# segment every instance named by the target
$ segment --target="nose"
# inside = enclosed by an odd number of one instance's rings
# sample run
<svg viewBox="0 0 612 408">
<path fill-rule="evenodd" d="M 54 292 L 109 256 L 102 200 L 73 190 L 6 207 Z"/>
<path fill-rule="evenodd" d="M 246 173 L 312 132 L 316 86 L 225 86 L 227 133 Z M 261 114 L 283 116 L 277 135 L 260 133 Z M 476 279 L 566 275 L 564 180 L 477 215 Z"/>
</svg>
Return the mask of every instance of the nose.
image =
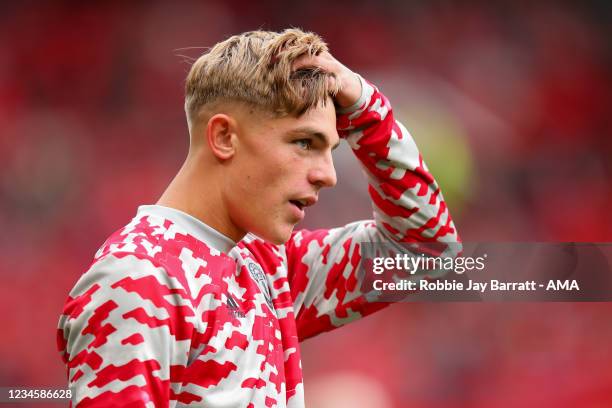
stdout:
<svg viewBox="0 0 612 408">
<path fill-rule="evenodd" d="M 321 188 L 324 187 L 332 187 L 336 185 L 337 181 L 336 174 L 331 153 L 329 153 L 320 157 L 320 159 L 315 162 L 309 173 L 309 182 Z"/>
</svg>

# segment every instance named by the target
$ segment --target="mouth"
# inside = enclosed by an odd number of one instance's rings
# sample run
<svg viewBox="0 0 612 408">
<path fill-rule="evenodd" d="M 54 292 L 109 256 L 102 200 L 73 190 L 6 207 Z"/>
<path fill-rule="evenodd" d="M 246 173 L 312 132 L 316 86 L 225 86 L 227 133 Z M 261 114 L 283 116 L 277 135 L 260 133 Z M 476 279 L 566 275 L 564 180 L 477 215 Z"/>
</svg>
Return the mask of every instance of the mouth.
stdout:
<svg viewBox="0 0 612 408">
<path fill-rule="evenodd" d="M 296 207 L 301 211 L 306 207 L 306 205 L 303 200 L 289 200 L 289 201 L 292 205 Z"/>
<path fill-rule="evenodd" d="M 304 212 L 305 208 L 313 205 L 317 202 L 317 198 L 314 196 L 309 196 L 309 197 L 294 199 L 290 199 L 289 202 L 297 211 L 295 212 L 300 216 L 299 219 L 303 217 L 305 213 Z"/>
</svg>

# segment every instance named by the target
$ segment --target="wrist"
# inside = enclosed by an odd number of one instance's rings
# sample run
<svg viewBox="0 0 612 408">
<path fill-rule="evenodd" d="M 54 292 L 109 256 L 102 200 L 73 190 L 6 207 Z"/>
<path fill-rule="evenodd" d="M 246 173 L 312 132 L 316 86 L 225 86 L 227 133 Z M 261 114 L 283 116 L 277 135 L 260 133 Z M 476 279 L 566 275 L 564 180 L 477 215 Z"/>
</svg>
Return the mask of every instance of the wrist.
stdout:
<svg viewBox="0 0 612 408">
<path fill-rule="evenodd" d="M 367 96 L 366 93 L 366 85 L 364 80 L 359 74 L 353 73 L 355 77 L 359 84 L 358 87 L 359 93 L 351 105 L 345 106 L 341 106 L 337 101 L 338 105 L 336 111 L 337 114 L 341 115 L 355 112 L 366 103 Z"/>
<path fill-rule="evenodd" d="M 360 99 L 362 92 L 362 85 L 358 75 L 347 69 L 337 77 L 341 84 L 341 88 L 335 98 L 337 104 L 340 109 L 345 109 L 351 107 Z"/>
</svg>

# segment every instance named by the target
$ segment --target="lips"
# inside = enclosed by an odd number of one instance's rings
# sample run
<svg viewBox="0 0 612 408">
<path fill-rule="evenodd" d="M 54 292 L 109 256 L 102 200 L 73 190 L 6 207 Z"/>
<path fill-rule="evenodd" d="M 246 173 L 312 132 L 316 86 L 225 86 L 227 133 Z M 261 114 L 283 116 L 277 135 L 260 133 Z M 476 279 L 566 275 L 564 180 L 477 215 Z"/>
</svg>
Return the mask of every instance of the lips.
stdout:
<svg viewBox="0 0 612 408">
<path fill-rule="evenodd" d="M 302 210 L 306 207 L 314 205 L 317 201 L 317 197 L 315 196 L 309 196 L 305 197 L 292 199 L 289 200 L 289 202 L 297 207 L 301 210 Z"/>
<path fill-rule="evenodd" d="M 306 207 L 314 205 L 317 201 L 317 196 L 306 196 L 308 197 L 303 197 L 291 199 L 290 198 L 289 202 L 294 209 L 296 217 L 300 219 L 304 217 L 305 213 L 304 210 Z"/>
<path fill-rule="evenodd" d="M 303 210 L 304 207 L 306 207 L 306 202 L 305 204 L 304 200 L 289 200 L 290 203 L 297 207 L 301 210 Z"/>
</svg>

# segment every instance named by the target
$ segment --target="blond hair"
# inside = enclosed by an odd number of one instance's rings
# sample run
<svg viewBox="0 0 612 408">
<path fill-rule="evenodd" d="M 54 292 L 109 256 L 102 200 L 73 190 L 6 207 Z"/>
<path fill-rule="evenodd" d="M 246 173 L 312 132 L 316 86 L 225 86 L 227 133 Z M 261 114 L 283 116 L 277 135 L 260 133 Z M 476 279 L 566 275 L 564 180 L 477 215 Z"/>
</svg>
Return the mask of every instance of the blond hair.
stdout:
<svg viewBox="0 0 612 408">
<path fill-rule="evenodd" d="M 278 117 L 290 115 L 298 116 L 320 103 L 326 104 L 328 96 L 335 96 L 338 91 L 338 81 L 330 80 L 335 75 L 315 68 L 292 70 L 292 65 L 295 60 L 304 55 L 314 56 L 328 50 L 327 46 L 318 35 L 298 29 L 287 29 L 280 33 L 267 31 L 253 31 L 233 36 L 226 40 L 217 44 L 209 51 L 198 58 L 192 66 L 186 80 L 185 95 L 185 109 L 190 127 L 197 119 L 202 108 L 217 102 L 241 102 L 269 112 Z"/>
</svg>

